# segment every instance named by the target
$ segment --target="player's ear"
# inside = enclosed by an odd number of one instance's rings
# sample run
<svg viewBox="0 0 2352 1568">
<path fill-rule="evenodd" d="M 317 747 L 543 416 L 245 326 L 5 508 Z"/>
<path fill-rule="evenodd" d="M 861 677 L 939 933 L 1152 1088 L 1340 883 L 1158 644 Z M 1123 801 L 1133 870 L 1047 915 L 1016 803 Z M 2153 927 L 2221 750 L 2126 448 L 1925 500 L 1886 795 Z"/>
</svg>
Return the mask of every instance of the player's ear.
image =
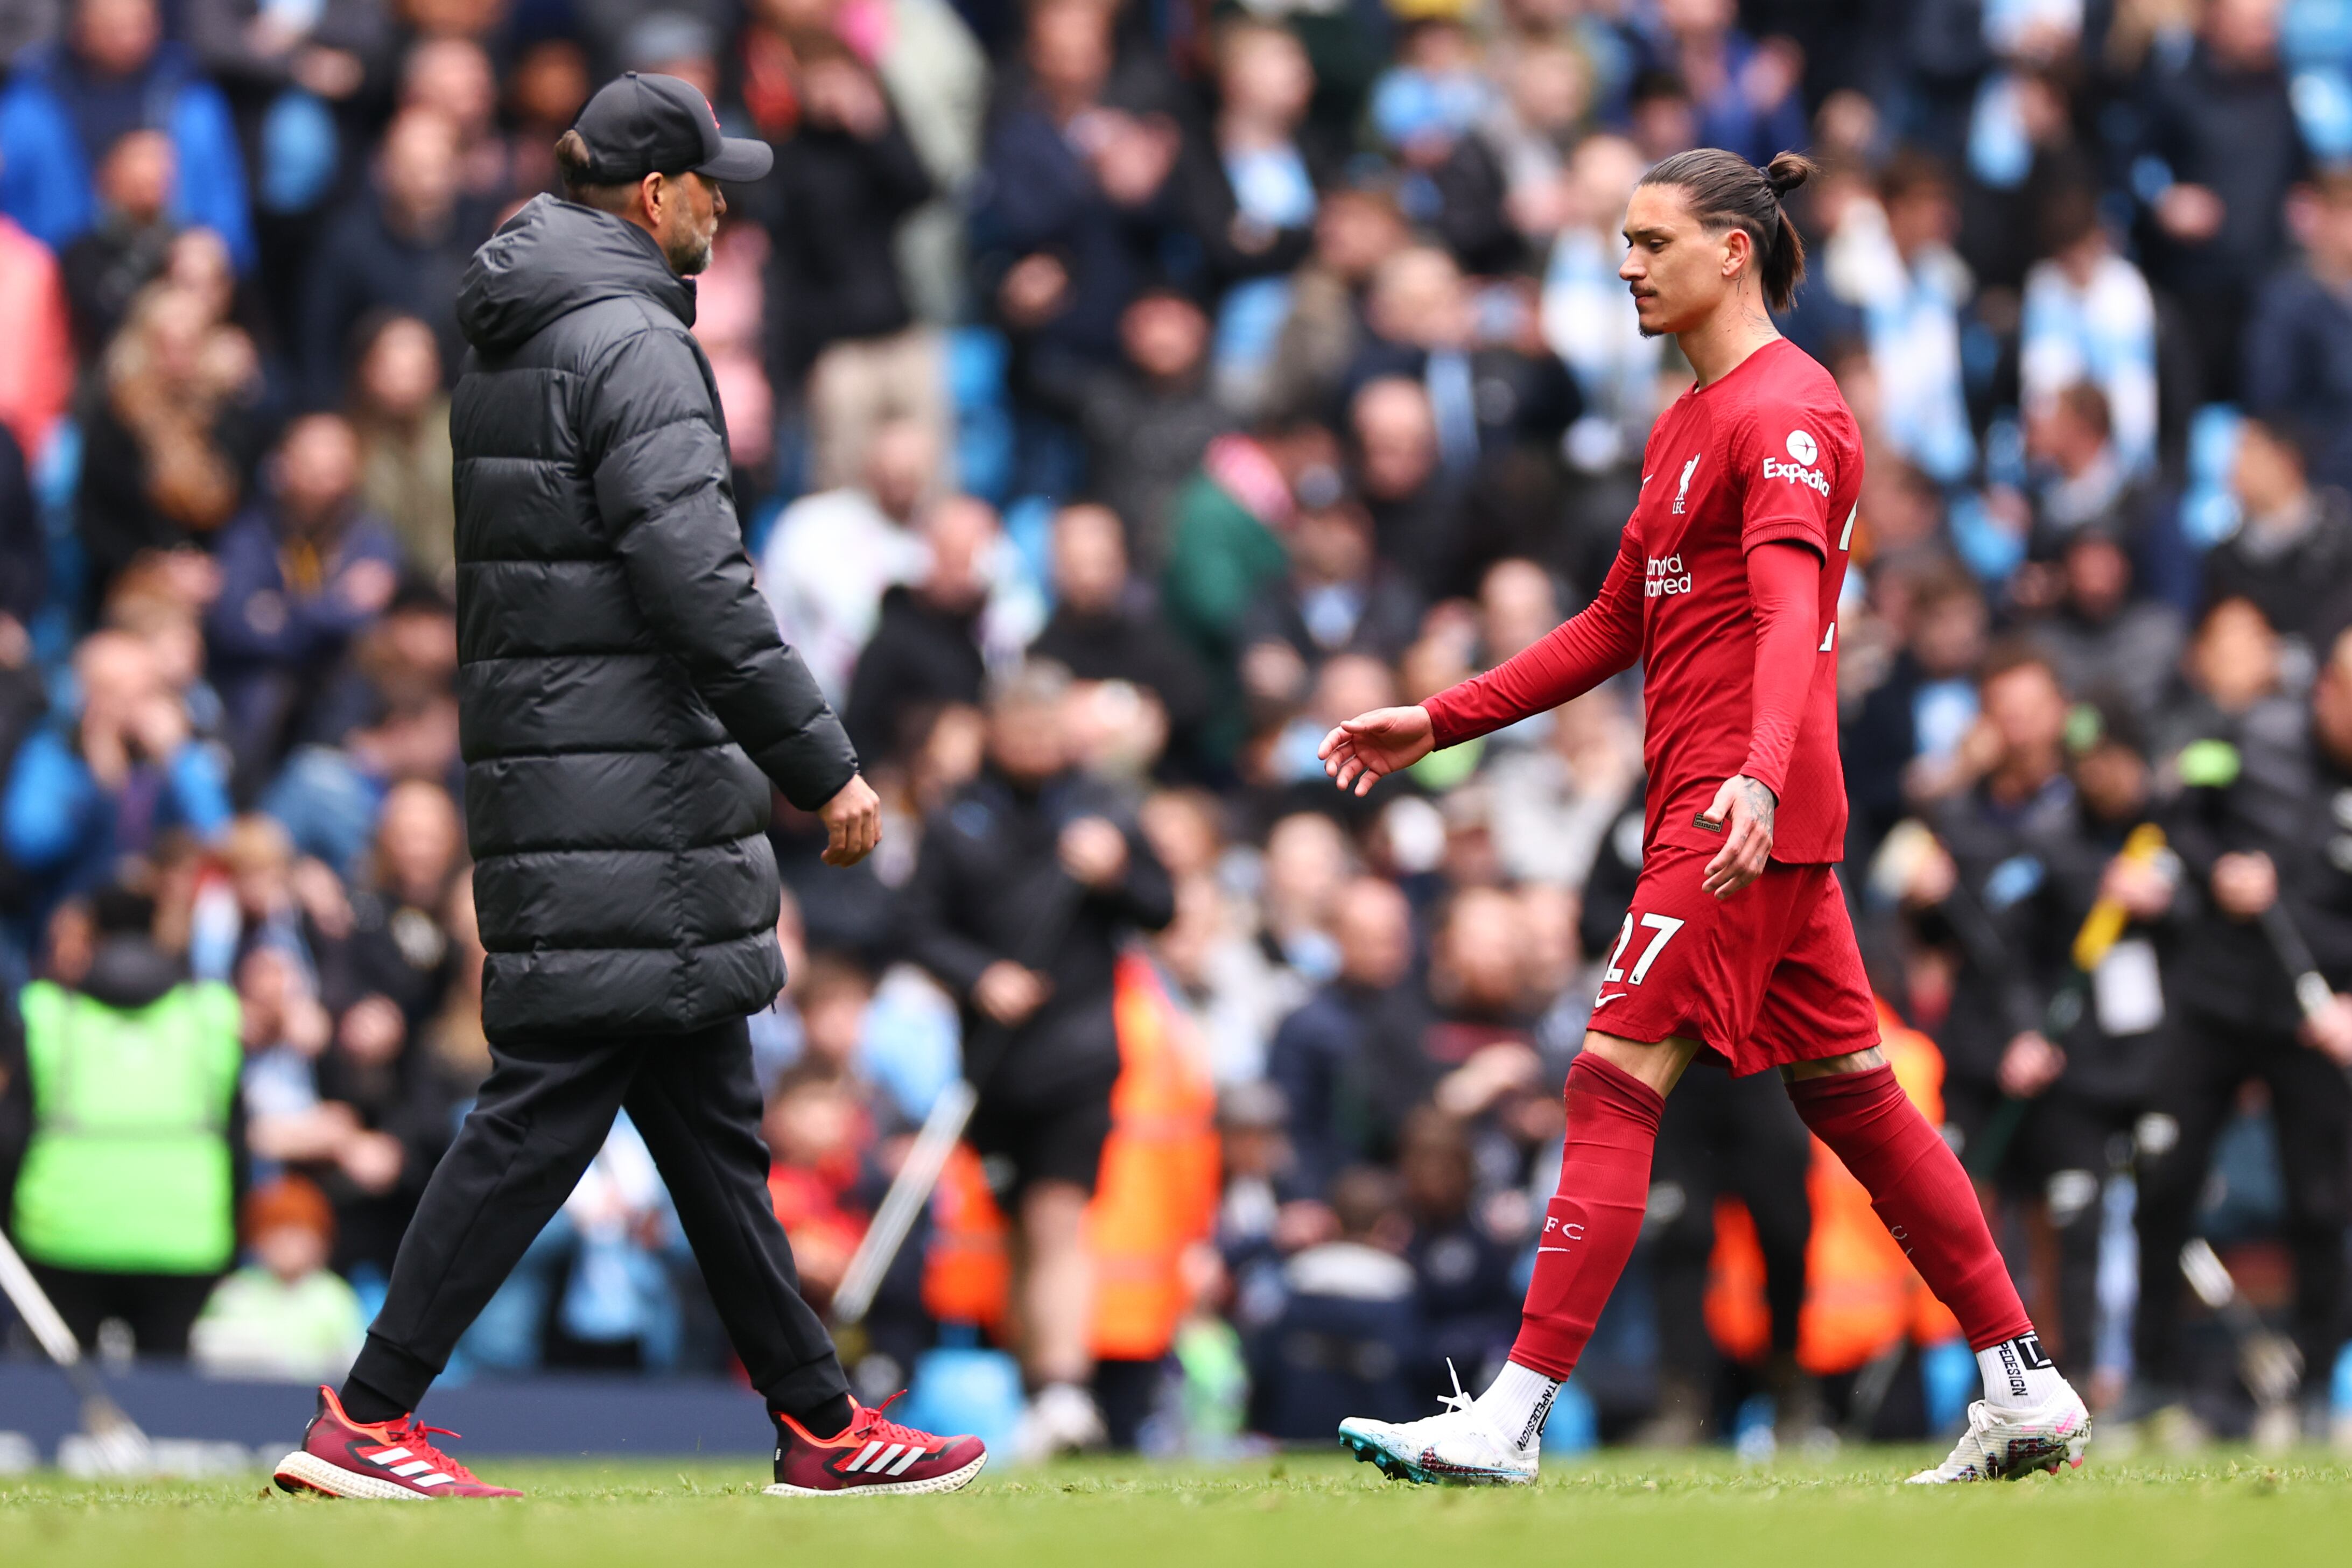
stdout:
<svg viewBox="0 0 2352 1568">
<path fill-rule="evenodd" d="M 1720 274 L 1727 281 L 1735 279 L 1745 267 L 1754 259 L 1756 246 L 1753 236 L 1739 224 L 1727 225 L 1723 235 Z"/>
</svg>

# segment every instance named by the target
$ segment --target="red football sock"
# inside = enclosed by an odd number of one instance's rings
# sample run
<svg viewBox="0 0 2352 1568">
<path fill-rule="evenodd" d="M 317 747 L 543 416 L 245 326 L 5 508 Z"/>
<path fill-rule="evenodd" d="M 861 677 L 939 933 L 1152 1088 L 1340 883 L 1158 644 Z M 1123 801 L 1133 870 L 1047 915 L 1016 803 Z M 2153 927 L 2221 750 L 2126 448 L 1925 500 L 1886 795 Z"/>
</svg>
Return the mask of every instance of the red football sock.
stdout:
<svg viewBox="0 0 2352 1568">
<path fill-rule="evenodd" d="M 1903 1092 L 1890 1066 L 1802 1080 L 1787 1086 L 1801 1117 L 1871 1194 L 1873 1207 L 1935 1294 L 1955 1313 L 1975 1351 L 2032 1333 L 2032 1324 L 1992 1238 L 1972 1186 L 1955 1154 Z"/>
<path fill-rule="evenodd" d="M 1635 1243 L 1644 1215 L 1654 1147 L 1664 1103 L 1661 1094 L 1622 1069 L 1587 1051 L 1573 1061 L 1565 1084 L 1567 1127 L 1559 1189 L 1549 1204 L 1511 1361 L 1557 1380 L 1568 1379 Z"/>
</svg>

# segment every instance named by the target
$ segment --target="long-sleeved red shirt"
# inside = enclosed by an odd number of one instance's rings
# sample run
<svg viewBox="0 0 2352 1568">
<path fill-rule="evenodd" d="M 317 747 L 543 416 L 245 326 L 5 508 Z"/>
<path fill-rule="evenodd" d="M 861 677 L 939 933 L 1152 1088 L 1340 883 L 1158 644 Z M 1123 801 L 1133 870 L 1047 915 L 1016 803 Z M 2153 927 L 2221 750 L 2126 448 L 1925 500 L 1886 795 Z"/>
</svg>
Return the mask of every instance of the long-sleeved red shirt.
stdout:
<svg viewBox="0 0 2352 1568">
<path fill-rule="evenodd" d="M 1746 772 L 1779 795 L 1774 859 L 1798 863 L 1840 859 L 1847 810 L 1836 745 L 1834 626 L 1863 465 L 1858 431 L 1829 374 L 1795 347 L 1776 340 L 1707 387 L 1692 390 L 1661 417 L 1647 447 L 1643 493 L 1601 592 L 1588 609 L 1505 664 L 1425 702 L 1438 746 L 1450 746 L 1557 706 L 1641 660 L 1644 664 L 1647 843 L 1705 848 L 1721 839 L 1694 825 L 1727 777 Z"/>
</svg>

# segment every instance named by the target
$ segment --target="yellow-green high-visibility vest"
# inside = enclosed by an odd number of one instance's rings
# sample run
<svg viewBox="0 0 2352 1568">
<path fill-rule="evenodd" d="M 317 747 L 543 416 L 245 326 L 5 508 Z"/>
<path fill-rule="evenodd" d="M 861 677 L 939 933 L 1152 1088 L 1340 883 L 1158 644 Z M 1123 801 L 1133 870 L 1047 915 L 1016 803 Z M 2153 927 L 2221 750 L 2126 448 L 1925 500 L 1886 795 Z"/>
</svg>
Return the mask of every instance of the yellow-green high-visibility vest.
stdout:
<svg viewBox="0 0 2352 1568">
<path fill-rule="evenodd" d="M 15 1195 L 12 1230 L 24 1255 L 52 1267 L 105 1272 L 205 1273 L 226 1268 L 236 1245 L 232 1158 L 227 1129 L 242 1063 L 238 998 L 228 987 L 213 983 L 182 984 L 141 1009 L 118 1009 L 46 981 L 35 981 L 20 993 L 33 1104 L 33 1129 Z"/>
</svg>

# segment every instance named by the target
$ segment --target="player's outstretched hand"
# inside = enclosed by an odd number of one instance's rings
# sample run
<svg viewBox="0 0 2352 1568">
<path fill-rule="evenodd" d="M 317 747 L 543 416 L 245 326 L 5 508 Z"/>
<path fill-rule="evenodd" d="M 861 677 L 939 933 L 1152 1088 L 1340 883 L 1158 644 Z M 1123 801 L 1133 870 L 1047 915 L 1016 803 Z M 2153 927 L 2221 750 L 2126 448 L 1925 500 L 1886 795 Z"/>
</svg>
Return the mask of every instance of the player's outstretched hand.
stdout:
<svg viewBox="0 0 2352 1568">
<path fill-rule="evenodd" d="M 1379 708 L 1344 721 L 1327 734 L 1318 750 L 1327 773 L 1340 789 L 1364 796 L 1377 779 L 1409 767 L 1434 749 L 1433 730 L 1427 711 L 1419 706 Z"/>
<path fill-rule="evenodd" d="M 821 856 L 824 863 L 840 868 L 856 864 L 877 845 L 881 831 L 878 797 L 861 776 L 855 776 L 820 809 L 818 814 L 827 830 L 827 844 Z"/>
<path fill-rule="evenodd" d="M 1726 832 L 1725 842 L 1707 865 L 1702 883 L 1703 889 L 1718 899 L 1726 898 L 1759 879 L 1768 865 L 1773 841 L 1777 798 L 1766 785 L 1745 775 L 1734 775 L 1720 787 L 1703 821 Z"/>
</svg>

